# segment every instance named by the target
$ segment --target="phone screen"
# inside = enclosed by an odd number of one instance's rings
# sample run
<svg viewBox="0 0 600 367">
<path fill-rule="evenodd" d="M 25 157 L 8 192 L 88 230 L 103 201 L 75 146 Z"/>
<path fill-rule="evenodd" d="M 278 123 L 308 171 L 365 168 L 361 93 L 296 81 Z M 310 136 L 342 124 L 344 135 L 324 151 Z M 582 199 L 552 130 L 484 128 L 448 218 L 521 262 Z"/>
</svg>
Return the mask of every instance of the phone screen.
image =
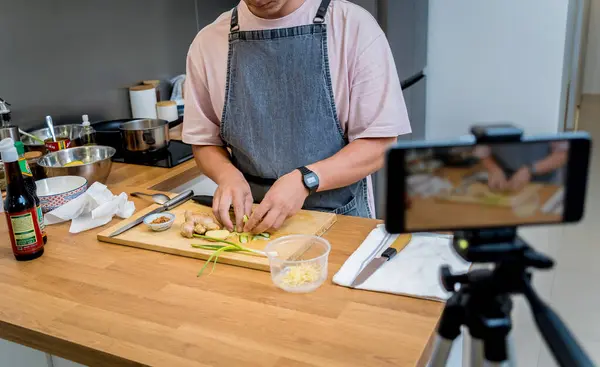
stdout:
<svg viewBox="0 0 600 367">
<path fill-rule="evenodd" d="M 571 144 L 569 140 L 497 143 L 460 146 L 411 148 L 404 151 L 405 175 L 405 203 L 404 226 L 407 231 L 418 231 L 436 229 L 454 229 L 511 226 L 541 223 L 558 223 L 563 221 L 565 210 L 566 184 L 568 180 L 568 166 Z"/>
</svg>

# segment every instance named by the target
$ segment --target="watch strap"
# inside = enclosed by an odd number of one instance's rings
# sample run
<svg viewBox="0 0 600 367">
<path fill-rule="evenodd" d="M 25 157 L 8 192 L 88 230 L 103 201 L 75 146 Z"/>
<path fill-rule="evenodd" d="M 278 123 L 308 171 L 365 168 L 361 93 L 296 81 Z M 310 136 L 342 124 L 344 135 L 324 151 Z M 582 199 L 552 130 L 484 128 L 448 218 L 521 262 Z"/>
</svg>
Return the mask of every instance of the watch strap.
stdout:
<svg viewBox="0 0 600 367">
<path fill-rule="evenodd" d="M 302 174 L 303 176 L 309 174 L 314 172 L 312 171 L 306 167 L 304 166 L 300 167 L 298 169 Z"/>
</svg>

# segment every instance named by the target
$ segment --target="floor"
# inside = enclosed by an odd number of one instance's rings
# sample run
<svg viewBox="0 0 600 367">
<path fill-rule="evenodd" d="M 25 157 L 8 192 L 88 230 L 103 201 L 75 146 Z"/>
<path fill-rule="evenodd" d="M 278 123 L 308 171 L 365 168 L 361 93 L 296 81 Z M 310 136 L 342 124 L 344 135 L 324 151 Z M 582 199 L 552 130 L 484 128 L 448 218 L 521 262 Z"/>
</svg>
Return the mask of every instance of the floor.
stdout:
<svg viewBox="0 0 600 367">
<path fill-rule="evenodd" d="M 598 282 L 600 275 L 600 248 L 598 244 L 600 237 L 600 228 L 598 219 L 600 215 L 600 149 L 595 149 L 592 154 L 590 178 L 588 184 L 588 196 L 585 219 L 580 224 L 563 226 L 534 228 L 521 231 L 522 235 L 536 248 L 554 258 L 557 264 L 553 270 L 548 272 L 537 272 L 534 276 L 534 284 L 538 292 L 560 316 L 596 363 L 600 365 L 600 286 Z M 515 309 L 513 313 L 513 338 L 516 349 L 517 365 L 524 366 L 553 367 L 557 365 L 547 347 L 542 342 L 527 306 L 523 299 L 515 299 Z M 579 129 L 590 133 L 596 141 L 600 141 L 600 95 L 584 96 L 580 114 Z"/>
</svg>

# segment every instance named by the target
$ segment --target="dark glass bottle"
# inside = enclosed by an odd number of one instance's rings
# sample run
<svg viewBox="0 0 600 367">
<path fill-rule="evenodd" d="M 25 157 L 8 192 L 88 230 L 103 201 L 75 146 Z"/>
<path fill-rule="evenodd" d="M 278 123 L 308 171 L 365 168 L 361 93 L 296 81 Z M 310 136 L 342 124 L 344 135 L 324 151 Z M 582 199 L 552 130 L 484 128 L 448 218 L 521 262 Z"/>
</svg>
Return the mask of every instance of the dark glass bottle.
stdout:
<svg viewBox="0 0 600 367">
<path fill-rule="evenodd" d="M 25 187 L 25 183 L 18 160 L 18 156 L 12 139 L 8 138 L 0 141 L 0 149 L 4 163 L 6 183 L 7 183 L 6 196 L 4 203 L 5 214 L 7 219 L 10 238 L 14 255 L 17 260 L 22 261 L 31 260 L 39 257 L 43 254 L 44 250 L 43 238 L 37 217 L 37 210 L 34 198 L 29 193 Z"/>
<path fill-rule="evenodd" d="M 37 195 L 37 186 L 34 178 L 27 161 L 24 156 L 24 146 L 22 142 L 19 141 L 15 143 L 16 150 L 19 157 L 19 165 L 24 179 L 25 187 L 30 195 L 34 198 L 39 225 L 42 232 L 44 245 L 47 243 L 47 234 L 45 228 L 43 213 L 41 208 L 41 204 L 40 200 Z"/>
</svg>

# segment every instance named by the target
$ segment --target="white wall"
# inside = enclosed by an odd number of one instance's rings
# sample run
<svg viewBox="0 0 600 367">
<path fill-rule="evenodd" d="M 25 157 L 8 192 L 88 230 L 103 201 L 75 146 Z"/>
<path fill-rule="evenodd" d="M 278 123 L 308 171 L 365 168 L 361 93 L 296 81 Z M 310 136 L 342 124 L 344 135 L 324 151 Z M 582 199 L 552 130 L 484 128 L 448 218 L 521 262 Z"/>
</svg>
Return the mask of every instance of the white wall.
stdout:
<svg viewBox="0 0 600 367">
<path fill-rule="evenodd" d="M 526 129 L 527 133 L 545 133 L 556 132 L 562 123 L 561 110 L 563 62 L 568 4 L 567 0 L 453 0 L 430 0 L 430 14 L 428 56 L 427 139 L 437 139 L 455 137 L 467 133 L 469 126 L 476 122 L 510 121 Z"/>
<path fill-rule="evenodd" d="M 591 0 L 590 23 L 588 37 L 587 51 L 585 64 L 584 77 L 583 93 L 592 94 L 600 94 L 600 0 Z"/>
</svg>

